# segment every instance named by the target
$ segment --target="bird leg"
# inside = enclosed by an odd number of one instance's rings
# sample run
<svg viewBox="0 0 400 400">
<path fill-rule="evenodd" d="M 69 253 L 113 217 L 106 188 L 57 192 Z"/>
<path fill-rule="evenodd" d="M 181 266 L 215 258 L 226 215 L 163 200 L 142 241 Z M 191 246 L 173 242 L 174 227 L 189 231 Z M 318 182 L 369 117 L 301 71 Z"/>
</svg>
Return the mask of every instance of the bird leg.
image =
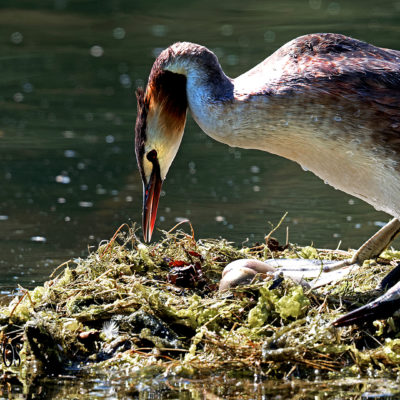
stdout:
<svg viewBox="0 0 400 400">
<path fill-rule="evenodd" d="M 385 250 L 400 232 L 400 221 L 394 218 L 376 233 L 361 246 L 350 259 L 338 261 L 326 260 L 296 259 L 269 259 L 262 262 L 255 260 L 239 260 L 226 266 L 220 285 L 220 290 L 225 290 L 241 284 L 247 283 L 257 274 L 271 274 L 275 270 L 275 275 L 282 274 L 305 286 L 308 283 L 302 278 L 315 278 L 309 284 L 309 288 L 315 288 L 332 282 L 337 281 L 345 276 L 352 270 L 362 265 L 365 260 L 376 258 Z"/>
<path fill-rule="evenodd" d="M 353 324 L 359 324 L 373 320 L 386 318 L 398 313 L 400 306 L 400 284 L 399 280 L 400 272 L 400 262 L 384 279 L 383 279 L 378 287 L 379 291 L 387 290 L 385 293 L 369 303 L 346 314 L 333 322 L 332 325 L 338 327 Z"/>
<path fill-rule="evenodd" d="M 324 272 L 333 271 L 342 267 L 355 264 L 362 265 L 365 260 L 374 259 L 378 257 L 390 244 L 400 232 L 400 221 L 396 218 L 394 218 L 390 221 L 370 238 L 356 251 L 352 258 L 341 262 L 337 262 L 335 266 L 334 264 L 324 266 Z"/>
<path fill-rule="evenodd" d="M 317 260 L 319 267 L 319 275 L 316 275 L 316 260 L 292 260 L 288 259 L 280 260 L 265 260 L 269 265 L 271 261 L 274 261 L 275 265 L 280 267 L 281 272 L 289 276 L 297 271 L 297 274 L 302 272 L 304 277 L 312 277 L 313 271 L 316 278 L 311 283 L 312 288 L 318 287 L 339 279 L 348 274 L 353 269 L 349 267 L 357 268 L 362 265 L 364 261 L 376 258 L 385 250 L 400 232 L 400 222 L 396 217 L 390 221 L 363 244 L 354 254 L 351 258 L 339 261 L 321 260 Z"/>
<path fill-rule="evenodd" d="M 369 320 L 381 319 L 391 316 L 399 310 L 400 304 L 400 262 L 381 282 L 378 288 L 380 291 L 387 290 L 384 294 L 369 303 L 350 312 L 333 322 L 333 326 L 339 327 L 354 324 L 359 324 Z M 400 220 L 393 219 L 366 242 L 361 247 L 354 255 L 350 261 L 360 264 L 366 259 L 377 257 L 394 239 L 400 231 Z"/>
</svg>

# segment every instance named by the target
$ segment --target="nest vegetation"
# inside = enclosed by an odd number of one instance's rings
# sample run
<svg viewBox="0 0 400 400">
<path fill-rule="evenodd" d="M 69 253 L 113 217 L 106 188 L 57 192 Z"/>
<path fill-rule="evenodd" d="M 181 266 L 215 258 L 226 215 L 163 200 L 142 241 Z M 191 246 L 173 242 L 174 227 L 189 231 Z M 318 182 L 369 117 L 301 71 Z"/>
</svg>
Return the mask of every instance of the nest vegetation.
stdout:
<svg viewBox="0 0 400 400">
<path fill-rule="evenodd" d="M 53 373 L 70 367 L 106 369 L 111 368 L 142 368 L 160 373 L 196 376 L 215 373 L 222 370 L 238 374 L 254 373 L 271 378 L 309 378 L 318 377 L 379 376 L 398 374 L 400 364 L 399 320 L 395 317 L 358 326 L 335 328 L 330 324 L 340 316 L 378 296 L 375 287 L 400 256 L 399 252 L 387 250 L 378 261 L 366 262 L 359 270 L 342 281 L 313 290 L 307 290 L 287 279 L 271 290 L 271 279 L 255 280 L 250 284 L 222 292 L 217 290 L 222 270 L 229 262 L 243 258 L 258 259 L 292 257 L 324 259 L 339 259 L 349 255 L 345 252 L 321 250 L 311 247 L 281 246 L 269 236 L 265 243 L 238 249 L 224 239 L 196 239 L 192 229 L 191 235 L 182 231 L 164 232 L 161 241 L 147 245 L 141 242 L 134 228 L 123 224 L 111 240 L 103 243 L 85 258 L 70 260 L 58 267 L 44 284 L 31 290 L 21 288 L 11 303 L 0 308 L 0 327 L 5 369 L 32 371 L 32 363 Z"/>
</svg>

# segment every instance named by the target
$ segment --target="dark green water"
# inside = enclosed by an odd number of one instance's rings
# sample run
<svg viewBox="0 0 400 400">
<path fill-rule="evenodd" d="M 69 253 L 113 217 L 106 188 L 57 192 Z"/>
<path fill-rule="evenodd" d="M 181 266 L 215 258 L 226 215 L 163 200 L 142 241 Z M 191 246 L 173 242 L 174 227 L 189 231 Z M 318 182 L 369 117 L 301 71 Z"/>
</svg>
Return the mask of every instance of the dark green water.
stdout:
<svg viewBox="0 0 400 400">
<path fill-rule="evenodd" d="M 249 69 L 291 38 L 310 32 L 340 32 L 384 47 L 399 48 L 400 3 L 396 1 L 254 0 L 209 1 L 65 0 L 44 1 L 1 0 L 0 8 L 0 289 L 6 292 L 17 285 L 32 286 L 43 281 L 58 264 L 72 257 L 84 256 L 90 247 L 111 236 L 122 223 L 141 220 L 142 187 L 134 158 L 133 131 L 136 111 L 135 88 L 144 85 L 155 56 L 161 49 L 178 40 L 192 41 L 205 45 L 216 52 L 227 75 L 234 77 Z M 359 200 L 334 190 L 293 163 L 262 152 L 229 148 L 210 139 L 189 119 L 181 149 L 170 171 L 160 203 L 157 227 L 168 230 L 182 217 L 191 219 L 197 237 L 225 237 L 239 244 L 245 240 L 262 241 L 264 236 L 287 210 L 289 215 L 278 237 L 283 240 L 288 225 L 290 241 L 305 245 L 312 243 L 320 247 L 336 247 L 341 240 L 341 248 L 356 247 L 388 219 L 387 215 L 377 212 Z"/>
</svg>

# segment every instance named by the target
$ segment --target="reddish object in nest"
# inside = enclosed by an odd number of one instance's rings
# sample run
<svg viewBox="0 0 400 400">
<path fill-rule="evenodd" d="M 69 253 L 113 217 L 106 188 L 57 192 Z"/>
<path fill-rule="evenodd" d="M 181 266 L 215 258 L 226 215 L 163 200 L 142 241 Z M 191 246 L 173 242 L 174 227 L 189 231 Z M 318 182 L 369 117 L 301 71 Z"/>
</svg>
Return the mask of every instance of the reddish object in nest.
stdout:
<svg viewBox="0 0 400 400">
<path fill-rule="evenodd" d="M 169 262 L 169 266 L 174 267 L 181 267 L 191 265 L 187 262 L 178 260 L 174 260 Z"/>
<path fill-rule="evenodd" d="M 183 261 L 172 261 L 168 264 L 173 267 L 167 277 L 168 282 L 172 284 L 180 287 L 189 288 L 196 288 L 203 287 L 207 283 L 205 278 L 204 278 L 201 266 L 199 262 L 193 264 L 189 264 Z"/>
<path fill-rule="evenodd" d="M 276 239 L 272 237 L 269 237 L 266 243 L 268 248 L 272 251 L 283 251 L 289 247 L 288 244 L 284 245 L 285 246 L 280 245 L 279 241 Z"/>
</svg>

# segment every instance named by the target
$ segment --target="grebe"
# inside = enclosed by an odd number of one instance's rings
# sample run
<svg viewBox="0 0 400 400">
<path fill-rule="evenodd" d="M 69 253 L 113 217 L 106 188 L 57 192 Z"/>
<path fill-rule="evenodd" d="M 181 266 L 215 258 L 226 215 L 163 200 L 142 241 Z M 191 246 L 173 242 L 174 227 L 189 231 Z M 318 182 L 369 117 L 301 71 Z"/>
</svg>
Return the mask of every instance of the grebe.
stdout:
<svg viewBox="0 0 400 400">
<path fill-rule="evenodd" d="M 234 79 L 225 75 L 215 55 L 205 47 L 186 42 L 175 43 L 162 52 L 154 62 L 145 91 L 137 89 L 138 110 L 135 131 L 135 147 L 137 160 L 144 187 L 143 212 L 143 231 L 145 240 L 149 241 L 152 235 L 162 183 L 178 150 L 184 130 L 188 110 L 203 131 L 216 140 L 237 147 L 263 150 L 295 161 L 334 187 L 361 199 L 394 217 L 389 223 L 359 248 L 352 258 L 333 267 L 361 263 L 366 259 L 377 257 L 391 242 L 400 230 L 400 51 L 385 49 L 339 34 L 323 33 L 305 35 L 290 41 L 254 68 Z"/>
</svg>

